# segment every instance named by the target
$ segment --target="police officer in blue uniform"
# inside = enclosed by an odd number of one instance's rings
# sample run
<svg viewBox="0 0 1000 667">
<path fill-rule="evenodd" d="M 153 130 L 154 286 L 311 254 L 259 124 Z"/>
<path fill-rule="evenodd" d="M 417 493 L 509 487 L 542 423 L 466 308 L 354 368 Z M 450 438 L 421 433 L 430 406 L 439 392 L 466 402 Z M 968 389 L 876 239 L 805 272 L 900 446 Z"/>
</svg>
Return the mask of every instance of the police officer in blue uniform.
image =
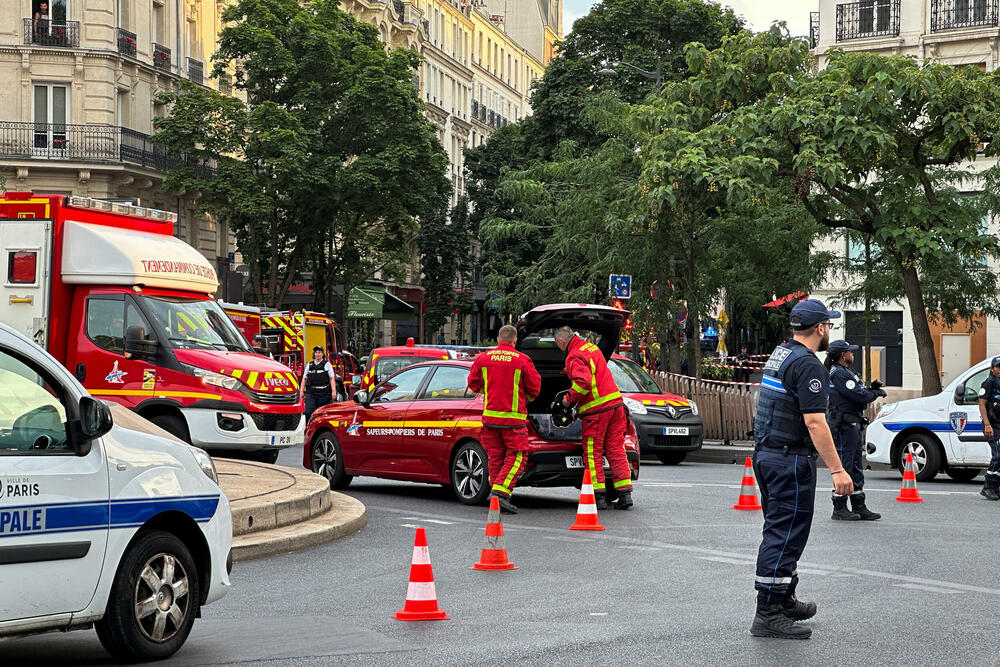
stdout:
<svg viewBox="0 0 1000 667">
<path fill-rule="evenodd" d="M 979 389 L 978 396 L 979 409 L 985 435 L 991 448 L 991 460 L 985 476 L 984 486 L 980 493 L 989 500 L 993 501 L 1000 500 L 1000 356 L 992 358 L 990 373 Z"/>
<path fill-rule="evenodd" d="M 850 366 L 854 360 L 854 353 L 860 347 L 839 339 L 830 344 L 825 366 L 830 372 L 830 402 L 828 416 L 829 425 L 840 460 L 851 478 L 854 488 L 850 498 L 852 509 L 847 508 L 848 497 L 832 492 L 833 509 L 832 519 L 853 521 L 862 520 L 872 521 L 880 519 L 881 515 L 868 509 L 865 502 L 862 445 L 862 432 L 866 421 L 863 414 L 865 408 L 879 397 L 885 397 L 886 393 L 877 379 L 873 381 L 871 387 L 866 387 L 861 379 Z"/>
<path fill-rule="evenodd" d="M 794 623 L 813 617 L 817 610 L 815 603 L 796 600 L 795 592 L 798 581 L 797 563 L 807 542 L 812 520 L 816 485 L 816 457 L 818 452 L 830 469 L 835 490 L 840 495 L 850 495 L 853 486 L 838 457 L 826 418 L 829 378 L 826 370 L 814 353 L 828 349 L 831 320 L 840 317 L 840 312 L 828 310 L 820 300 L 808 299 L 794 305 L 789 319 L 793 339 L 776 347 L 765 366 L 754 427 L 755 447 L 753 467 L 760 490 L 764 516 L 763 537 L 758 553 L 756 571 L 757 609 L 751 628 L 753 636 L 806 640 L 811 634 L 811 628 Z"/>
</svg>

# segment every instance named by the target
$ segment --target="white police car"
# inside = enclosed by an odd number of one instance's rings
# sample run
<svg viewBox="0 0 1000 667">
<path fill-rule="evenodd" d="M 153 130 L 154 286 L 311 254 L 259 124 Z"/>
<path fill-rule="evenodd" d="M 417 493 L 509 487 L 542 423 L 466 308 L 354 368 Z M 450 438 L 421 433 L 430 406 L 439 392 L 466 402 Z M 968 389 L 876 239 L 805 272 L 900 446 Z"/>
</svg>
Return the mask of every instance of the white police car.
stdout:
<svg viewBox="0 0 1000 667">
<path fill-rule="evenodd" d="M 101 642 L 118 660 L 133 661 L 166 658 L 185 642 L 201 606 L 220 598 L 228 591 L 232 529 L 229 503 L 219 488 L 213 462 L 201 449 L 113 424 L 110 407 L 92 398 L 66 369 L 30 340 L 5 325 L 0 325 L 0 637 L 95 626 Z"/>
<path fill-rule="evenodd" d="M 955 480 L 966 481 L 974 478 L 988 466 L 990 459 L 990 449 L 982 431 L 983 427 L 978 405 L 978 391 L 989 374 L 990 359 L 977 364 L 957 377 L 938 395 L 885 404 L 867 430 L 866 435 L 868 459 L 870 463 L 888 464 L 901 470 L 907 454 L 912 452 L 915 463 L 917 481 L 930 481 L 942 470 Z"/>
</svg>

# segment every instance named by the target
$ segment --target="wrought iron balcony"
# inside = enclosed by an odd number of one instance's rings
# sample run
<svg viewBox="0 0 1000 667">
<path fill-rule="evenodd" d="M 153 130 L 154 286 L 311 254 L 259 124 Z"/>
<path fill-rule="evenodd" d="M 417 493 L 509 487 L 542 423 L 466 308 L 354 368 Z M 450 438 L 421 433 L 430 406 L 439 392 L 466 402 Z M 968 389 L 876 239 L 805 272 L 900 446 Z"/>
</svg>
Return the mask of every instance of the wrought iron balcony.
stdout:
<svg viewBox="0 0 1000 667">
<path fill-rule="evenodd" d="M 810 48 L 815 49 L 818 45 L 820 33 L 820 12 L 816 11 L 817 12 L 810 12 L 810 17 L 809 38 Z"/>
<path fill-rule="evenodd" d="M 203 85 L 204 77 L 204 67 L 202 62 L 198 60 L 189 57 L 187 60 L 188 78 L 191 81 L 199 85 Z"/>
<path fill-rule="evenodd" d="M 998 27 L 998 0 L 931 0 L 930 26 L 932 32 L 977 27 Z"/>
<path fill-rule="evenodd" d="M 67 21 L 55 22 L 43 17 L 37 20 L 26 17 L 23 21 L 23 32 L 24 44 L 29 44 L 52 47 L 79 48 L 80 26 L 79 21 Z"/>
<path fill-rule="evenodd" d="M 182 164 L 183 160 L 168 156 L 165 145 L 153 141 L 144 133 L 118 126 L 28 123 L 2 121 L 0 125 L 0 159 L 44 160 L 118 164 L 128 164 L 163 172 Z M 214 174 L 214 168 L 200 163 L 193 163 L 196 174 L 204 178 L 211 178 Z"/>
<path fill-rule="evenodd" d="M 137 45 L 135 33 L 126 30 L 122 28 L 117 28 L 117 47 L 120 54 L 134 58 L 137 56 Z"/>
<path fill-rule="evenodd" d="M 154 43 L 153 46 L 153 64 L 155 68 L 167 71 L 171 71 L 171 48 Z"/>
<path fill-rule="evenodd" d="M 836 14 L 836 41 L 840 41 L 885 36 L 898 36 L 900 32 L 900 0 L 863 0 L 858 2 L 838 4 Z"/>
</svg>

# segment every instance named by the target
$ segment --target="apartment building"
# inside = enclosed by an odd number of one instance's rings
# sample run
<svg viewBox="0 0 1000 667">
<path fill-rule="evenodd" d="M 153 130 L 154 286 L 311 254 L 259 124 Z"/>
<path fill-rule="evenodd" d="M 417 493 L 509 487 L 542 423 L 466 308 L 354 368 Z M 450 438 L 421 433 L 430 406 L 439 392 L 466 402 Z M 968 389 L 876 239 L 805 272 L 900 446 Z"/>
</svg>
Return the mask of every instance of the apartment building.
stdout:
<svg viewBox="0 0 1000 667">
<path fill-rule="evenodd" d="M 998 24 L 998 0 L 864 0 L 857 2 L 838 2 L 834 0 L 820 0 L 819 11 L 810 13 L 810 41 L 818 69 L 824 67 L 831 49 L 874 52 L 886 55 L 908 55 L 922 63 L 932 61 L 948 65 L 973 65 L 990 72 L 1000 66 L 1000 32 Z M 873 376 L 881 377 L 891 386 L 900 386 L 906 389 L 920 389 L 921 381 L 908 304 L 902 302 L 881 307 L 879 321 L 872 326 Z M 965 321 L 950 328 L 930 325 L 944 385 L 971 365 L 990 355 L 1000 354 L 1000 321 L 980 317 L 978 328 Z M 839 329 L 834 331 L 834 338 L 846 336 L 854 343 L 862 343 L 862 304 L 849 304 Z M 855 259 L 863 256 L 863 249 L 849 244 L 844 238 L 834 237 L 821 244 L 821 248 Z M 833 279 L 815 293 L 822 298 L 835 297 L 846 285 Z M 995 165 L 995 159 L 980 156 L 973 167 L 978 170 Z M 983 221 L 994 232 L 999 231 L 996 221 Z M 970 182 L 968 190 L 974 192 L 981 186 Z"/>
</svg>

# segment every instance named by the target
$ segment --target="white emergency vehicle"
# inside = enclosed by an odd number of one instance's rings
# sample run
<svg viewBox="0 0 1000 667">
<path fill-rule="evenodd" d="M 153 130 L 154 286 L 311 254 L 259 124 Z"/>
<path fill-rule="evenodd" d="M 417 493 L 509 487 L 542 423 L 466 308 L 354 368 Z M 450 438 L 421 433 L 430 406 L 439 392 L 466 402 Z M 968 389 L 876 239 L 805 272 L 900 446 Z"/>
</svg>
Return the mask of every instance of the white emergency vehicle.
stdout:
<svg viewBox="0 0 1000 667">
<path fill-rule="evenodd" d="M 972 480 L 988 466 L 990 459 L 990 449 L 984 434 L 978 403 L 978 391 L 990 372 L 988 359 L 977 364 L 950 382 L 942 392 L 933 396 L 911 399 L 884 405 L 875 420 L 868 426 L 866 434 L 868 461 L 872 463 L 889 464 L 901 471 L 908 452 L 912 453 L 916 466 L 917 481 L 931 481 L 941 470 L 957 481 Z"/>
<path fill-rule="evenodd" d="M 203 450 L 173 440 L 114 424 L 110 406 L 93 398 L 61 364 L 22 334 L 0 324 L 0 638 L 94 626 L 102 643 L 118 660 L 129 662 L 165 658 L 181 648 L 201 607 L 224 596 L 230 587 L 232 526 L 229 503 L 219 486 L 213 462 Z M 116 408 L 137 426 L 146 423 L 124 409 Z"/>
</svg>

